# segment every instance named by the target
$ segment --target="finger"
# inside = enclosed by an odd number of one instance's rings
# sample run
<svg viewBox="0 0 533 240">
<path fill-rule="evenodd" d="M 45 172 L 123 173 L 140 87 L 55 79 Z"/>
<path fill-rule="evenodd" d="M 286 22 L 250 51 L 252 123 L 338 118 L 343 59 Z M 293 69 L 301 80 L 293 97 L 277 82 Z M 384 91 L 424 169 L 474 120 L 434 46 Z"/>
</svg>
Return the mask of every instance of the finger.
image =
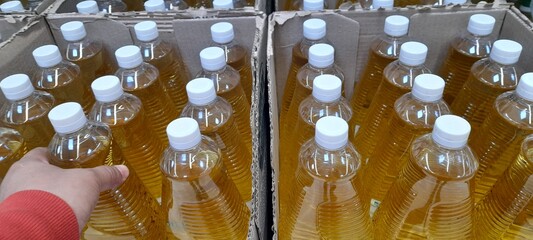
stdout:
<svg viewBox="0 0 533 240">
<path fill-rule="evenodd" d="M 42 147 L 38 147 L 30 151 L 19 160 L 24 161 L 32 161 L 45 163 L 49 163 L 49 152 L 47 148 Z"/>
<path fill-rule="evenodd" d="M 129 171 L 127 167 L 123 165 L 118 165 L 114 166 L 100 166 L 90 169 L 95 174 L 96 180 L 99 186 L 99 192 L 115 188 L 124 182 L 129 175 Z"/>
</svg>

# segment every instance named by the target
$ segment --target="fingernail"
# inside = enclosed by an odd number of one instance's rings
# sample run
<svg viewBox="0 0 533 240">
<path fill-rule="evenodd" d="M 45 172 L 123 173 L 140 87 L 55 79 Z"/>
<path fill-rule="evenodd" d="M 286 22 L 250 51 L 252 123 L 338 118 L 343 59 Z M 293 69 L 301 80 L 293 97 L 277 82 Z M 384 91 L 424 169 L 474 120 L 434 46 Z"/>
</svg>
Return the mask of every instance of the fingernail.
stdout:
<svg viewBox="0 0 533 240">
<path fill-rule="evenodd" d="M 122 177 L 122 181 L 125 181 L 127 178 L 129 174 L 129 168 L 128 170 L 127 166 L 123 165 L 115 165 L 115 166 L 121 173 Z"/>
</svg>

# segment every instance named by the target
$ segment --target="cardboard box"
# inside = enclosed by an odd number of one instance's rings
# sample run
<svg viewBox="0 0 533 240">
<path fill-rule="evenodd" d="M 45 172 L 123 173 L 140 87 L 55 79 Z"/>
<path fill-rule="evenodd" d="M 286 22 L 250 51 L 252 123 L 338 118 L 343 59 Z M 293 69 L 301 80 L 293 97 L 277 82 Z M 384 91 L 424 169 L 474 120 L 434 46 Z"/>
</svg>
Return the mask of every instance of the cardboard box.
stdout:
<svg viewBox="0 0 533 240">
<path fill-rule="evenodd" d="M 0 47 L 0 79 L 15 73 L 30 73 L 38 68 L 31 54 L 34 49 L 45 44 L 57 44 L 60 49 L 65 49 L 66 44 L 60 32 L 60 26 L 64 23 L 75 20 L 84 22 L 88 35 L 95 39 L 101 40 L 107 51 L 108 58 L 115 62 L 114 51 L 120 47 L 134 43 L 134 35 L 132 31 L 134 24 L 146 20 L 153 20 L 157 22 L 161 38 L 169 42 L 176 44 L 191 75 L 195 75 L 201 68 L 199 58 L 199 52 L 204 48 L 210 46 L 211 41 L 210 26 L 216 22 L 227 21 L 234 25 L 236 41 L 245 46 L 250 53 L 254 79 L 250 121 L 252 129 L 253 151 L 252 169 L 253 179 L 252 189 L 253 195 L 251 207 L 252 213 L 249 225 L 248 239 L 266 238 L 268 233 L 266 203 L 266 197 L 269 192 L 267 188 L 268 167 L 269 159 L 267 140 L 264 133 L 267 128 L 268 120 L 264 115 L 266 103 L 266 85 L 264 81 L 266 77 L 266 16 L 260 12 L 244 14 L 240 12 L 224 11 L 206 18 L 197 18 L 198 14 L 183 13 L 178 15 L 172 13 L 166 14 L 154 14 L 138 13 L 135 17 L 129 16 L 83 15 L 77 14 L 48 14 L 46 18 L 41 16 L 36 18 L 20 32 L 16 33 L 8 43 Z"/>
<path fill-rule="evenodd" d="M 327 37 L 335 47 L 335 62 L 344 70 L 345 76 L 344 87 L 347 99 L 351 97 L 355 83 L 366 64 L 370 45 L 373 39 L 382 33 L 384 22 L 387 16 L 399 14 L 408 17 L 410 21 L 409 36 L 414 40 L 419 41 L 427 45 L 429 49 L 427 60 L 427 65 L 433 72 L 437 72 L 446 56 L 450 41 L 462 30 L 466 27 L 469 18 L 472 14 L 481 13 L 492 15 L 496 20 L 494 35 L 501 39 L 510 39 L 521 43 L 524 48 L 518 64 L 528 72 L 533 71 L 533 65 L 529 62 L 533 54 L 533 48 L 527 47 L 533 45 L 533 34 L 531 22 L 526 22 L 516 9 L 495 8 L 485 5 L 463 7 L 459 6 L 452 6 L 436 8 L 426 7 L 418 9 L 404 9 L 369 11 L 330 11 L 310 13 L 306 12 L 277 12 L 270 16 L 267 48 L 268 80 L 268 101 L 270 109 L 271 159 L 272 169 L 274 238 L 277 239 L 278 219 L 277 213 L 279 208 L 277 198 L 278 191 L 277 182 L 279 171 L 279 137 L 278 112 L 288 72 L 291 62 L 291 55 L 292 47 L 302 38 L 302 23 L 309 18 L 321 18 L 327 22 Z"/>
<path fill-rule="evenodd" d="M 30 23 L 37 16 L 30 14 L 0 14 L 0 48 L 9 41 L 12 35 L 20 31 Z"/>
</svg>

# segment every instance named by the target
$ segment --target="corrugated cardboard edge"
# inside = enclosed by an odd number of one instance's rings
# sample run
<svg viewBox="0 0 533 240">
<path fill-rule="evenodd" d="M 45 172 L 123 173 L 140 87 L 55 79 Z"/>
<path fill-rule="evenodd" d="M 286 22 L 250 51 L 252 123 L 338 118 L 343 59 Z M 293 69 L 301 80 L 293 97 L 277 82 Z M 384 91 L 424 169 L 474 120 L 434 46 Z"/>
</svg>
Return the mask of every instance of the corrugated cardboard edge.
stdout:
<svg viewBox="0 0 533 240">
<path fill-rule="evenodd" d="M 7 44 L 12 41 L 13 41 L 14 36 L 15 36 L 20 33 L 25 31 L 35 24 L 35 21 L 38 17 L 39 16 L 28 13 L 21 13 L 19 14 L 1 14 L 0 17 L 8 22 L 13 23 L 21 22 L 26 21 L 26 25 L 21 28 L 16 32 L 14 33 L 8 38 L 2 42 L 0 42 L 0 50 Z"/>
<path fill-rule="evenodd" d="M 533 31 L 533 22 L 526 16 L 520 12 L 520 10 L 513 6 L 510 10 L 514 13 L 517 17 L 518 18 L 524 22 L 524 26 L 527 28 L 528 28 Z"/>
</svg>

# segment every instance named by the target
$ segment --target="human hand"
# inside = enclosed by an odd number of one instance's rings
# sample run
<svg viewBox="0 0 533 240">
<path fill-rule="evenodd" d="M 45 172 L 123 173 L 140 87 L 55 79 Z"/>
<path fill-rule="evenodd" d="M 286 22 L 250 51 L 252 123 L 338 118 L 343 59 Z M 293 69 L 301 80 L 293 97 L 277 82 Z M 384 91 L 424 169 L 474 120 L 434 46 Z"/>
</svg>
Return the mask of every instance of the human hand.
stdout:
<svg viewBox="0 0 533 240">
<path fill-rule="evenodd" d="M 29 152 L 17 162 L 12 165 L 5 177 L 0 187 L 0 202 L 16 192 L 27 190 L 42 190 L 53 194 L 64 200 L 72 209 L 77 219 L 80 231 L 83 229 L 98 200 L 100 192 L 114 188 L 122 184 L 129 174 L 128 168 L 124 165 L 110 166 L 102 166 L 86 169 L 62 169 L 50 164 L 48 158 L 49 154 L 47 148 L 36 148 Z"/>
</svg>

